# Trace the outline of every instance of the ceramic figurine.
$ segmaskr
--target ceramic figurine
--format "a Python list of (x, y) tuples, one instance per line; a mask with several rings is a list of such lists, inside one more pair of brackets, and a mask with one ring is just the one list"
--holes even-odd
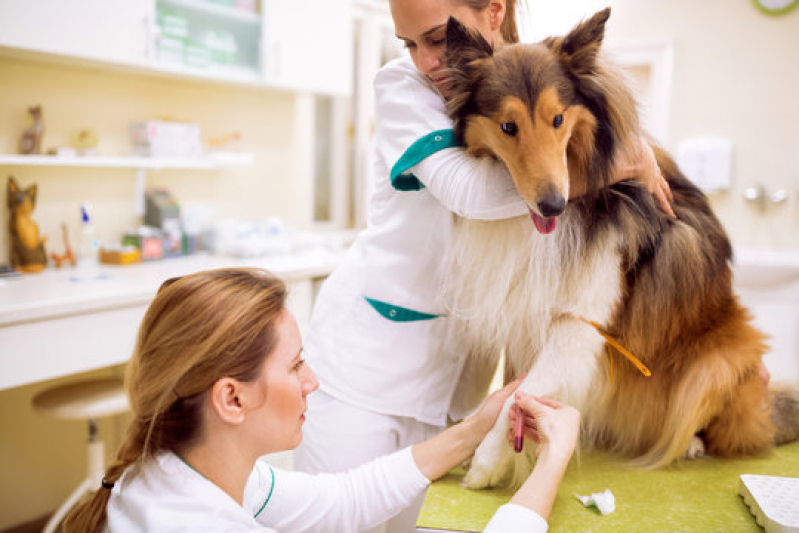
[(47, 260), (44, 244), (46, 239), (40, 238), (38, 225), (31, 218), (35, 205), (37, 190), (37, 186), (33, 185), (24, 190), (20, 189), (13, 176), (9, 176), (7, 188), (7, 201), (10, 214), (9, 227), (11, 239), (11, 265), (20, 272), (29, 273), (39, 272), (45, 268)]
[(27, 109), (32, 119), (32, 124), (24, 130), (20, 138), (19, 145), (19, 154), (32, 155), (41, 154), (41, 145), (44, 132), (44, 123), (42, 117), (42, 113), (41, 106), (38, 105)]
[(76, 267), (76, 258), (71, 249), (68, 236), (67, 225), (62, 222), (61, 227), (65, 250), (63, 254), (57, 254), (54, 252), (50, 253), (56, 268), (60, 268), (65, 263), (69, 263), (72, 267)]

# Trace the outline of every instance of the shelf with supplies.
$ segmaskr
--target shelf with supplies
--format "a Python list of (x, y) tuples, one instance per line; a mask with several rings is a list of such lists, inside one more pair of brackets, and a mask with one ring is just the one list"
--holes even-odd
[(105, 156), (61, 156), (0, 154), (0, 166), (80, 167), (85, 168), (112, 168), (131, 169), (135, 170), (136, 183), (135, 188), (135, 211), (137, 215), (142, 215), (144, 211), (145, 180), (147, 171), (167, 169), (178, 170), (216, 170), (228, 168), (247, 167), (253, 164), (255, 157), (251, 154), (229, 153), (212, 153), (199, 157), (177, 157)]

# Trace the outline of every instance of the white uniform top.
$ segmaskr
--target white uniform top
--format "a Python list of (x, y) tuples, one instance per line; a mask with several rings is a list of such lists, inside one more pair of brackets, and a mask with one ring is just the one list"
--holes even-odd
[[(409, 447), (345, 473), (313, 475), (276, 469), (258, 460), (246, 486), (242, 506), (172, 453), (165, 452), (128, 468), (113, 489), (108, 503), (106, 532), (150, 531), (157, 532), (239, 532), (248, 531), (297, 533), (306, 532), (351, 533), (377, 525), (397, 513), (426, 488), (429, 482), (416, 466)], [(537, 532), (546, 531), (546, 522), (537, 514), (524, 507), (509, 504), (500, 508), (485, 531), (512, 533), (518, 531)]]
[(454, 213), (467, 218), (496, 219), (525, 215), (529, 212), (504, 166), (491, 158), (473, 158), (457, 147), (442, 96), (406, 57), (388, 62), (375, 77), (376, 105), (376, 127), (371, 153), (375, 180), (369, 207), (367, 228), (361, 233), (337, 270), (326, 280), (318, 296), (305, 344), (305, 357), (319, 377), (322, 389), (336, 398), (389, 415), (405, 416), (439, 426), (445, 423), (450, 400), (463, 363), (463, 353), (454, 353), (441, 343), (444, 310), (437, 300), (437, 265), (449, 245)]

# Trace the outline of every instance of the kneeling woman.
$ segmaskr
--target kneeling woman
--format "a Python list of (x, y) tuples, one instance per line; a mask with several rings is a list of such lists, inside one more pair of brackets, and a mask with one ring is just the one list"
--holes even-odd
[[(345, 473), (315, 475), (277, 470), (257, 458), (270, 453), (292, 449), (301, 442), (307, 395), (319, 386), (314, 373), (303, 362), (301, 340), (295, 319), (285, 307), (285, 284), (266, 271), (255, 269), (225, 269), (197, 273), (164, 282), (144, 317), (125, 381), (134, 418), (114, 461), (93, 498), (74, 509), (64, 521), (65, 531), (239, 531), (248, 530), (352, 532), (366, 529), (389, 519), (422, 493), (430, 483), (470, 456), (492, 425), (517, 382), (492, 395), (477, 413), (433, 438)], [(511, 502), (499, 509), (486, 531), (543, 531), (559, 483), (575, 444), (579, 415), (570, 407), (519, 397), (534, 439), (541, 441), (542, 452), (536, 469)]]

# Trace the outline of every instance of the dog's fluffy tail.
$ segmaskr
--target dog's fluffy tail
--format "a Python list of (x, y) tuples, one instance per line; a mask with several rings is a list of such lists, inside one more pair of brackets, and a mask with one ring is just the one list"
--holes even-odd
[(799, 440), (799, 388), (781, 388), (770, 391), (772, 406), (772, 410), (771, 419), (776, 429), (774, 440), (774, 445), (780, 445)]

